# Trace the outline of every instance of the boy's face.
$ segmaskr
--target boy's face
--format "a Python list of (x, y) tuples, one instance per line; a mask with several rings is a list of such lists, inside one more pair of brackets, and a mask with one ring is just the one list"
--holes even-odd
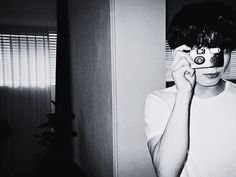
[(230, 60), (230, 56), (231, 56), (230, 52), (225, 50), (223, 56), (224, 61), (224, 65), (221, 67), (205, 68), (199, 69), (195, 69), (196, 75), (196, 84), (200, 84), (199, 85), (208, 87), (213, 86), (218, 84), (224, 73), (228, 66)]

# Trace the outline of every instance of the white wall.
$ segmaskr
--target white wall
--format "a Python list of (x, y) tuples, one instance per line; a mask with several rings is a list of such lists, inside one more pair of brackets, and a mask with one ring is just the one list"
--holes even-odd
[(165, 83), (164, 79), (165, 37), (165, 0), (113, 0), (111, 6), (113, 7), (112, 11), (113, 37), (113, 54), (115, 53), (112, 60), (113, 66), (113, 92), (115, 92), (113, 99), (113, 112), (115, 113), (114, 120), (117, 127), (115, 131), (115, 155), (117, 159), (116, 163), (117, 171), (119, 177), (153, 177), (155, 176), (153, 168), (146, 144), (145, 130), (143, 117), (145, 97), (150, 91), (161, 88), (164, 88)]
[(75, 156), (75, 160), (79, 163), (81, 167), (89, 177), (112, 177), (113, 173), (113, 163), (112, 154), (113, 150), (112, 141), (113, 143), (112, 127), (111, 86), (111, 67), (110, 34), (110, 11), (109, 0), (77, 1), (73, 0), (69, 0), (69, 18), (70, 40), (71, 57), (72, 91), (72, 108), (75, 115), (74, 126), (75, 130), (78, 131), (78, 137), (74, 139)]
[[(109, 5), (109, 1), (105, 0), (85, 1), (76, 1), (70, 0), (70, 21), (72, 69), (72, 99), (73, 111), (76, 115), (77, 128), (79, 135), (75, 147), (77, 150), (76, 159), (81, 165), (85, 172), (91, 176), (104, 177), (112, 177), (112, 152), (114, 155), (114, 177), (155, 177), (154, 171), (146, 143), (144, 117), (144, 103), (146, 95), (153, 90), (165, 87), (164, 75), (165, 43), (165, 0), (110, 0), (110, 9), (106, 6)], [(112, 122), (113, 124), (113, 136), (112, 133)], [(110, 146), (114, 143), (113, 148)]]

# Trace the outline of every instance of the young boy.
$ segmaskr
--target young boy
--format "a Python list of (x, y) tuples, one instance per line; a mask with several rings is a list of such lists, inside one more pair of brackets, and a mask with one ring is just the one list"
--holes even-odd
[(173, 62), (171, 68), (172, 76), (176, 84), (169, 88), (155, 91), (149, 94), (146, 100), (145, 111), (146, 132), (148, 139), (148, 145), (155, 169), (158, 177), (236, 177), (236, 85), (229, 81), (222, 79), (222, 76), (226, 69), (229, 63), (231, 55), (231, 51), (236, 48), (235, 42), (236, 40), (236, 17), (235, 13), (231, 8), (219, 3), (212, 2), (197, 4), (191, 4), (185, 7), (175, 16), (168, 30), (168, 34), (167, 39), (173, 53)]

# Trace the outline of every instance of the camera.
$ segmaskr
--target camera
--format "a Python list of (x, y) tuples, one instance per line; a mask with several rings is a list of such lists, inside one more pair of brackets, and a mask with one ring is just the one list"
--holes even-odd
[(194, 64), (191, 65), (191, 67), (196, 69), (201, 68), (221, 67), (224, 65), (223, 52), (219, 49), (221, 48), (213, 48), (201, 47), (203, 48), (198, 48), (191, 50), (190, 51), (190, 55), (194, 61)]

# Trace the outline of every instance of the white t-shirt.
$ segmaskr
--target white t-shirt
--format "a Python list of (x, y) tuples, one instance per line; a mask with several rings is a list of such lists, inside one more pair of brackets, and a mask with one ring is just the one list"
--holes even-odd
[[(236, 84), (226, 81), (225, 90), (218, 95), (210, 98), (201, 98), (194, 96), (192, 101), (190, 114), (190, 144), (187, 162), (181, 174), (181, 177), (236, 177)], [(162, 90), (155, 91), (148, 95), (145, 106), (145, 111), (146, 133), (148, 139), (162, 134), (164, 130), (172, 110), (175, 98), (176, 88), (177, 87), (173, 86)]]

